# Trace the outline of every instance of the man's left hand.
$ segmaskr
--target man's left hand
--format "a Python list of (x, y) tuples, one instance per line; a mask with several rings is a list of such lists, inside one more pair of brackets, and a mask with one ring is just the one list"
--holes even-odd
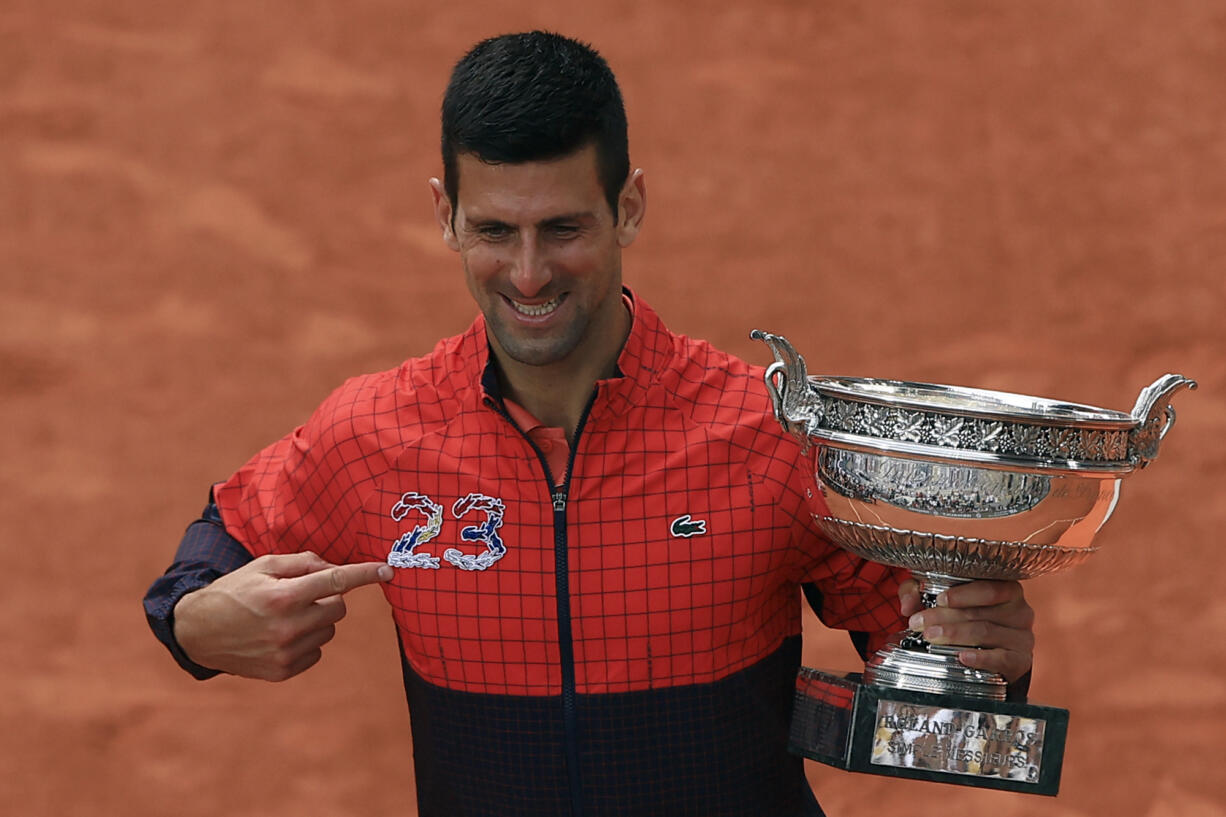
[(937, 607), (923, 608), (917, 583), (910, 578), (900, 585), (899, 594), (903, 615), (910, 616), (909, 626), (931, 644), (977, 647), (960, 651), (957, 656), (960, 662), (971, 668), (999, 673), (1011, 684), (1031, 669), (1034, 643), (1033, 627), (1035, 613), (1026, 600), (1021, 583), (1014, 581), (973, 581), (950, 588), (937, 596)]

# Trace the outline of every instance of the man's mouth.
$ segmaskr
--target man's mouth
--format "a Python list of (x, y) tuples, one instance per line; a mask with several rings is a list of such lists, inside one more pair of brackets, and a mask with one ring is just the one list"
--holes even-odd
[(539, 304), (525, 304), (510, 298), (506, 298), (514, 310), (523, 315), (530, 317), (539, 317), (547, 315), (556, 309), (560, 304), (564, 296), (558, 295), (546, 302)]

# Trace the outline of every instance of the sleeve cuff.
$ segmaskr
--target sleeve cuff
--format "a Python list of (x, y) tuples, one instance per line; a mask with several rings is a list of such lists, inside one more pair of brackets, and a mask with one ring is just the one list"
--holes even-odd
[(191, 660), (177, 641), (174, 635), (174, 607), (182, 597), (195, 590), (210, 584), (217, 576), (207, 578), (203, 572), (182, 576), (165, 595), (153, 597), (152, 593), (145, 599), (145, 610), (148, 623), (155, 636), (168, 650), (179, 666), (198, 680), (206, 680), (220, 674), (220, 671), (205, 667)]
[(211, 583), (222, 576), (251, 561), (253, 557), (237, 540), (228, 534), (215, 504), (210, 501), (199, 519), (189, 525), (181, 541), (173, 563), (161, 577), (154, 581), (144, 598), (144, 608), (149, 625), (155, 636), (169, 651), (179, 666), (197, 679), (204, 680), (222, 673), (196, 663), (188, 657), (174, 636), (174, 608), (184, 596)]
[(1028, 700), (1028, 693), (1032, 675), (1031, 671), (1027, 671), (1025, 674), (1015, 681), (1007, 685), (1006, 700), (1010, 702), (1026, 703)]

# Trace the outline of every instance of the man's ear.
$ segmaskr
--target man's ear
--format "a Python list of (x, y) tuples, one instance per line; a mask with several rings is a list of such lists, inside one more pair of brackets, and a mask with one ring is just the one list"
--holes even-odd
[(442, 231), (443, 239), (447, 246), (454, 251), (459, 251), (460, 247), (453, 228), (454, 212), (452, 204), (441, 181), (437, 178), (430, 178), (429, 183), (432, 195), (434, 214)]
[(645, 214), (646, 204), (646, 193), (643, 169), (634, 169), (630, 174), (619, 196), (617, 240), (620, 247), (625, 248), (632, 244), (641, 228)]

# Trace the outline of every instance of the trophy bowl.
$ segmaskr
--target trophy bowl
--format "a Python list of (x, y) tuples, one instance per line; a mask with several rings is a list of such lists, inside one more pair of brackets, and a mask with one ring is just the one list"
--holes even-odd
[[(809, 460), (807, 500), (817, 525), (832, 542), (868, 560), (913, 571), (926, 606), (933, 606), (938, 593), (956, 584), (976, 579), (1023, 580), (1077, 565), (1096, 551), (1095, 536), (1117, 506), (1122, 479), (1156, 459), (1160, 443), (1175, 421), (1171, 395), (1196, 382), (1170, 373), (1142, 391), (1131, 413), (1009, 393), (934, 384), (859, 378), (809, 376), (804, 360), (784, 337), (756, 330), (750, 335), (767, 343), (776, 357), (764, 376), (778, 421), (798, 439)], [(999, 675), (964, 667), (955, 656), (968, 647), (931, 645), (915, 633), (899, 633), (867, 662), (863, 680), (874, 686), (1000, 701), (1005, 699), (1006, 683)]]

